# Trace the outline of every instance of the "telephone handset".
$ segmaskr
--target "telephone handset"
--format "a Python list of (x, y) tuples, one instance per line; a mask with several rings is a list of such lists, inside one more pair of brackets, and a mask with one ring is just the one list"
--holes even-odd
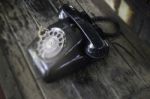
[[(74, 8), (70, 6), (66, 5), (64, 5), (61, 9), (60, 11), (59, 18), (60, 19), (62, 20), (68, 18), (81, 30), (83, 34), (86, 39), (86, 43), (85, 50), (87, 55), (92, 58), (103, 58), (106, 54), (108, 51), (108, 45), (106, 41), (101, 38), (100, 34), (102, 33), (102, 31), (98, 31), (100, 32), (99, 34), (96, 29), (92, 26), (92, 19), (87, 15), (86, 14), (82, 15), (83, 14)], [(83, 18), (84, 15), (87, 18)]]

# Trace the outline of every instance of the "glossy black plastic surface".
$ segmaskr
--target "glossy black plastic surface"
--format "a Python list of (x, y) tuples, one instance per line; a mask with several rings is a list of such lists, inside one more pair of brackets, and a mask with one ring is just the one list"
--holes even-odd
[[(108, 54), (108, 50), (109, 50), (107, 42), (101, 38), (100, 33), (101, 35), (102, 31), (99, 31), (99, 32), (93, 27), (92, 22), (89, 16), (82, 12), (82, 13), (79, 12), (75, 9), (66, 5), (64, 5), (61, 10), (59, 15), (61, 16), (61, 20), (60, 20), (54, 24), (49, 26), (48, 28), (49, 30), (54, 27), (60, 28), (65, 32), (66, 40), (64, 46), (62, 50), (59, 54), (52, 58), (48, 60), (42, 59), (38, 54), (36, 49), (37, 47), (38, 37), (33, 41), (28, 50), (33, 62), (38, 70), (43, 79), (47, 82), (50, 82), (58, 79), (62, 77), (67, 74), (72, 73), (73, 70), (79, 69), (86, 66), (94, 60), (101, 58), (103, 58)], [(85, 16), (85, 20), (84, 18)]]

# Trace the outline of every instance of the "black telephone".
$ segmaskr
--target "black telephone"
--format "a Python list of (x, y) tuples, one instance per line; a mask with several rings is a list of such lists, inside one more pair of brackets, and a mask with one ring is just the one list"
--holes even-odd
[(59, 21), (50, 26), (46, 29), (41, 32), (39, 37), (36, 38), (30, 46), (28, 50), (30, 55), (32, 58), (36, 66), (42, 77), (45, 81), (50, 82), (55, 80), (65, 75), (70, 73), (78, 68), (84, 67), (88, 64), (98, 59), (103, 58), (108, 54), (109, 50), (109, 46), (107, 42), (103, 39), (101, 35), (103, 34), (102, 30), (96, 26), (90, 17), (84, 12), (80, 12), (71, 6), (67, 5), (63, 5), (59, 13)]

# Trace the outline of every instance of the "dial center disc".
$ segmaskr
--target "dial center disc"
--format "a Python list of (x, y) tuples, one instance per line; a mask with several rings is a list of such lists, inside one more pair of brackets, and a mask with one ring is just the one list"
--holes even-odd
[(45, 47), (50, 50), (53, 49), (57, 48), (58, 47), (58, 43), (59, 43), (57, 38), (53, 37), (49, 38), (50, 39), (46, 42), (45, 43)]

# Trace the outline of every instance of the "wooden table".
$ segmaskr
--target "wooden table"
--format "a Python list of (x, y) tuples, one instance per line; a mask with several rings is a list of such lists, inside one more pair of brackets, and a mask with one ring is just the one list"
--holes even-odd
[[(1, 80), (5, 80), (0, 82), (4, 90), (7, 97), (14, 97), (14, 99), (150, 99), (150, 87), (149, 89), (150, 82), (150, 51), (149, 47), (139, 40), (129, 28), (122, 21), (106, 4), (103, 0), (39, 0), (2, 0), (0, 3), (0, 43), (2, 52), (0, 54), (5, 60), (4, 65), (0, 64), (2, 73), (11, 76), (7, 78), (6, 76), (0, 76)], [(27, 48), (32, 41), (36, 38), (40, 26), (46, 27), (51, 24), (57, 21), (57, 15), (58, 7), (63, 3), (69, 3), (74, 6), (80, 10), (82, 10), (81, 6), (90, 15), (111, 17), (118, 21), (121, 27), (120, 37), (109, 38), (110, 44), (110, 52), (108, 57), (82, 70), (66, 77), (59, 81), (47, 84), (41, 80), (40, 76), (35, 72), (33, 63), (31, 61), (27, 53)], [(5, 71), (2, 69), (5, 68)]]

